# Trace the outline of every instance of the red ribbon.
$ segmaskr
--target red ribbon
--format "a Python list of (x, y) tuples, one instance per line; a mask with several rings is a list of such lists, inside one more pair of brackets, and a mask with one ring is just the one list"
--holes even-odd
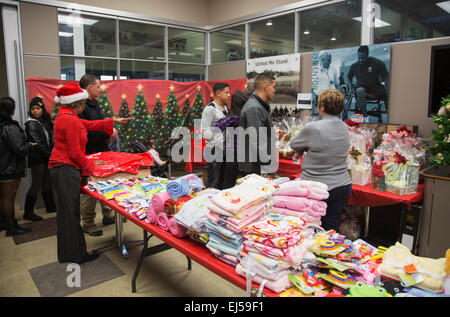
[(360, 123), (354, 121), (350, 119), (347, 119), (345, 122), (348, 126), (352, 127), (356, 127), (358, 128), (360, 127)]
[(405, 164), (408, 160), (403, 156), (397, 152), (395, 152), (394, 157), (394, 162), (398, 164)]
[(415, 135), (415, 133), (411, 130), (406, 127), (406, 126), (402, 126), (395, 131), (400, 132), (407, 132), (408, 134)]

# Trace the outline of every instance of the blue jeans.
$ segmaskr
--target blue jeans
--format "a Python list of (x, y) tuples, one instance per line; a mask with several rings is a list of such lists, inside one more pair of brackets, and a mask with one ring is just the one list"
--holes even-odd
[(322, 223), (322, 227), (326, 230), (334, 229), (334, 230), (338, 231), (339, 220), (342, 212), (344, 208), (346, 202), (350, 196), (352, 191), (352, 184), (347, 185), (335, 188), (329, 191), (329, 198), (323, 201), (327, 203), (327, 211), (325, 216), (321, 218)]

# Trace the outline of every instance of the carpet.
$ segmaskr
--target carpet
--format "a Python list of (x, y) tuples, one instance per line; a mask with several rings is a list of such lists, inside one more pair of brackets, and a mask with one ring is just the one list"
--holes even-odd
[(43, 220), (43, 221), (32, 222), (20, 224), (22, 227), (31, 228), (31, 232), (25, 233), (18, 235), (12, 237), (16, 245), (44, 238), (51, 236), (56, 235), (57, 231), (56, 226), (56, 217), (52, 217)]
[(83, 263), (80, 265), (72, 263), (62, 263), (56, 262), (37, 267), (29, 270), (31, 276), (42, 298), (43, 297), (63, 297), (102, 283), (121, 276), (125, 274), (106, 256), (102, 253), (96, 260)]

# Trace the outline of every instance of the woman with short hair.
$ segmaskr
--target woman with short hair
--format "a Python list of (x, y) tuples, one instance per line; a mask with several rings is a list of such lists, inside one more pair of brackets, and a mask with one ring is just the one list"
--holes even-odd
[(350, 146), (350, 140), (347, 126), (339, 117), (345, 106), (345, 99), (342, 93), (336, 89), (332, 88), (321, 91), (318, 100), (318, 112), (320, 120), (311, 122), (305, 125), (303, 129), (291, 140), (290, 145), (292, 149), (300, 154), (306, 153), (302, 162), (302, 171), (300, 178), (304, 180), (317, 181), (328, 185), (329, 197), (325, 202), (327, 203), (327, 214), (321, 219), (323, 228), (327, 230), (332, 229), (338, 231), (339, 219), (345, 204), (351, 194), (352, 188), (351, 178), (347, 168), (347, 162), (348, 150)]

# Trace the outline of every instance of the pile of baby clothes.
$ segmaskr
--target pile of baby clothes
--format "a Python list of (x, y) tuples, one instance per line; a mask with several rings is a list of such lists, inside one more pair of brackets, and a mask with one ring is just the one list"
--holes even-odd
[(242, 241), (242, 232), (246, 226), (260, 219), (268, 211), (269, 205), (268, 194), (262, 190), (245, 183), (234, 186), (233, 188), (223, 190), (212, 196), (208, 206), (209, 211), (206, 215), (208, 221), (205, 222), (206, 232), (210, 234), (209, 240), (207, 246), (215, 256), (222, 260), (227, 259), (224, 262), (234, 265), (237, 263), (238, 250)]
[(280, 184), (279, 187), (272, 197), (272, 201), (273, 205), (272, 212), (277, 214), (295, 216), (299, 217), (313, 224), (321, 225), (321, 217), (325, 216), (327, 208), (327, 204), (322, 201), (329, 197), (328, 189), (327, 185), (319, 182), (298, 179)]
[(245, 228), (243, 232), (243, 242), (239, 250), (240, 256), (240, 262), (236, 267), (236, 272), (240, 275), (251, 279), (255, 282), (264, 286), (273, 291), (279, 293), (291, 287), (291, 283), (288, 277), (292, 269), (298, 269), (305, 257), (313, 257), (309, 250), (314, 244), (313, 236), (315, 231), (310, 227), (307, 222), (301, 218), (293, 216), (286, 216), (274, 214), (269, 214), (258, 221), (253, 223)]
[(205, 223), (207, 220), (206, 215), (209, 211), (208, 205), (212, 196), (218, 193), (220, 191), (211, 187), (198, 192), (196, 197), (184, 203), (181, 208), (173, 217), (177, 223), (187, 229), (187, 233), (188, 237), (194, 240), (206, 245), (209, 239), (209, 237), (205, 229)]

